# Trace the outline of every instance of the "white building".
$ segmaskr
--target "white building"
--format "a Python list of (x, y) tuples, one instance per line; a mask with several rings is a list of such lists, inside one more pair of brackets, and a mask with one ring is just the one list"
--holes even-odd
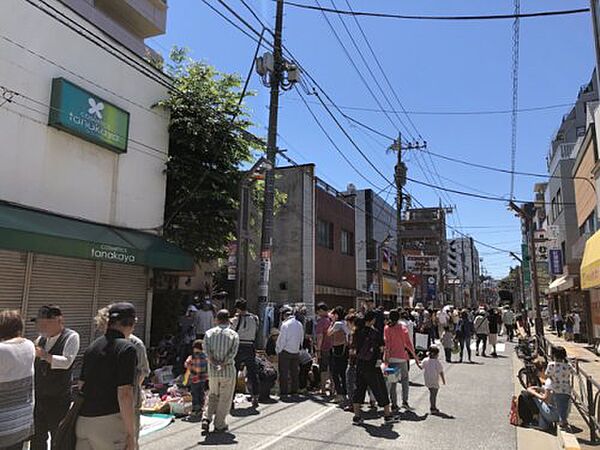
[(461, 307), (466, 307), (475, 306), (478, 301), (479, 279), (479, 254), (472, 238), (468, 237), (462, 237), (448, 240), (447, 265), (448, 263), (447, 273), (449, 294), (454, 300), (454, 304)]
[(165, 33), (167, 8), (165, 0), (47, 0), (43, 3), (14, 0), (3, 0), (0, 4), (0, 115), (0, 134), (2, 138), (0, 173), (0, 308), (20, 308), (28, 318), (44, 303), (62, 306), (67, 324), (81, 333), (83, 350), (93, 335), (92, 317), (97, 309), (113, 301), (132, 301), (138, 309), (139, 322), (137, 334), (148, 338), (152, 296), (150, 280), (155, 269), (179, 271), (191, 269), (192, 259), (157, 236), (163, 222), (166, 182), (165, 165), (168, 155), (168, 112), (155, 105), (168, 97), (169, 79), (146, 61), (144, 38)]

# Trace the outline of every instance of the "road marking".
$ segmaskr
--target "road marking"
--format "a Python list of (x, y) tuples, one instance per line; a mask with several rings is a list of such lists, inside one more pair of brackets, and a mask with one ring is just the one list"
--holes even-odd
[(296, 425), (288, 429), (265, 443), (261, 444), (260, 443), (257, 447), (253, 447), (253, 450), (262, 450), (267, 448), (299, 430), (304, 427), (320, 418), (325, 415), (336, 409), (337, 407), (332, 405), (311, 416), (308, 417)]

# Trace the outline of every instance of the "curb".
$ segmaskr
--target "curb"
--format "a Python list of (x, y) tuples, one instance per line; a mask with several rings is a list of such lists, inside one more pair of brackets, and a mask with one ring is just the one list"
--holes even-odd
[(581, 448), (579, 443), (577, 439), (573, 434), (566, 432), (562, 430), (558, 430), (557, 435), (559, 442), (559, 448), (562, 450), (580, 450)]

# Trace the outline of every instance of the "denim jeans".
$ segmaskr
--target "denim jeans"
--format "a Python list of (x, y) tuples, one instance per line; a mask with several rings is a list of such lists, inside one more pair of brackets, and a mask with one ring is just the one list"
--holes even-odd
[[(402, 361), (400, 362), (389, 363), (389, 367), (393, 368), (397, 367), (400, 372), (400, 381), (402, 388), (402, 403), (408, 403), (409, 391), (409, 361)], [(388, 382), (387, 385), (390, 397), (391, 403), (394, 407), (398, 405), (397, 396), (397, 384), (399, 383), (394, 382), (392, 383)]]
[(539, 418), (538, 423), (539, 427), (545, 430), (550, 429), (551, 425), (559, 420), (558, 412), (556, 407), (545, 402), (537, 398), (533, 398), (535, 402), (538, 407), (539, 413)]
[(560, 424), (566, 424), (568, 421), (569, 412), (571, 399), (569, 394), (554, 394), (554, 400), (559, 418)]
[(191, 383), (190, 388), (191, 386), (192, 404), (192, 410), (195, 412), (202, 412), (205, 402), (205, 398), (206, 382), (202, 381), (197, 383)]
[(346, 371), (346, 385), (348, 397), (352, 400), (356, 386), (356, 365), (348, 364)]

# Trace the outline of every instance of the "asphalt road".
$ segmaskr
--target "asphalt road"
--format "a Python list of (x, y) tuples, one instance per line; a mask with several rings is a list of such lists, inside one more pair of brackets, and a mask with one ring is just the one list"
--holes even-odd
[(351, 425), (352, 414), (343, 411), (331, 404), (320, 402), (318, 398), (305, 398), (298, 402), (280, 402), (260, 406), (256, 412), (247, 404), (239, 405), (234, 417), (229, 418), (230, 433), (201, 436), (199, 424), (179, 420), (163, 430), (142, 438), (140, 447), (145, 450), (185, 450), (197, 448), (287, 449), (384, 448), (454, 450), (459, 449), (516, 450), (516, 430), (508, 424), (508, 413), (513, 390), (511, 346), (507, 346), (498, 359), (474, 357), (476, 364), (446, 364), (447, 385), (441, 387), (438, 397), (438, 406), (445, 415), (432, 417), (429, 413), (428, 391), (422, 384), (422, 375), (416, 367), (411, 367), (411, 385), (410, 402), (414, 408), (414, 412), (404, 412), (399, 423), (384, 427), (381, 413), (366, 412), (364, 426)]

